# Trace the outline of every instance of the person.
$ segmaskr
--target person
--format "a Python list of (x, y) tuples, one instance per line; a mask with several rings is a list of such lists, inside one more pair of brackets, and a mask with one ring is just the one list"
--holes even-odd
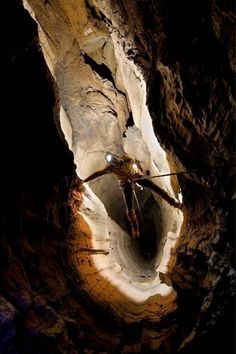
[(132, 235), (134, 238), (138, 238), (140, 234), (139, 231), (139, 224), (135, 210), (134, 191), (135, 187), (137, 184), (145, 188), (147, 188), (153, 191), (159, 195), (167, 202), (172, 206), (180, 209), (182, 208), (182, 204), (178, 202), (173, 198), (169, 196), (167, 192), (162, 189), (155, 184), (147, 177), (145, 177), (143, 171), (140, 166), (136, 163), (134, 159), (127, 155), (123, 155), (122, 157), (117, 156), (109, 152), (105, 153), (105, 160), (108, 164), (108, 166), (102, 170), (96, 172), (86, 178), (83, 182), (88, 182), (101, 176), (108, 173), (113, 173), (118, 179), (120, 187), (122, 191), (123, 196), (126, 208), (126, 214), (131, 226), (132, 230)]

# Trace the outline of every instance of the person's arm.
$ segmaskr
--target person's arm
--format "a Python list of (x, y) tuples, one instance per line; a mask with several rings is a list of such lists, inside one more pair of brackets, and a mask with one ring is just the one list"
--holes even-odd
[(156, 193), (168, 203), (172, 206), (179, 209), (182, 209), (183, 205), (182, 203), (178, 202), (173, 198), (164, 190), (155, 184), (150, 180), (146, 178), (145, 178), (137, 181), (138, 184), (151, 190), (155, 192)]
[(103, 175), (111, 172), (112, 170), (112, 166), (109, 166), (104, 169), (100, 171), (98, 171), (94, 173), (88, 177), (84, 180), (82, 181), (84, 182), (88, 182), (99, 177)]

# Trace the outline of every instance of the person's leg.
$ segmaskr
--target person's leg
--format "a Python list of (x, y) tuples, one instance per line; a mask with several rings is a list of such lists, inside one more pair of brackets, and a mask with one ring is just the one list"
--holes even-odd
[(139, 226), (137, 218), (135, 211), (134, 204), (134, 198), (133, 187), (131, 183), (127, 182), (121, 186), (123, 196), (126, 208), (126, 214), (129, 221), (131, 225), (132, 231), (132, 235), (134, 238), (139, 237)]
[(138, 184), (153, 191), (159, 195), (167, 202), (172, 206), (179, 209), (182, 209), (182, 203), (178, 202), (173, 198), (168, 195), (168, 193), (161, 188), (159, 187), (150, 180), (148, 179), (140, 179), (139, 181), (138, 179)]

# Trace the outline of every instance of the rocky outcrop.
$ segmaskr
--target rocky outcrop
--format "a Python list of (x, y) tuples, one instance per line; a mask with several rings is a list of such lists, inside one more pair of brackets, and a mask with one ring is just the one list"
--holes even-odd
[[(2, 153), (0, 216), (0, 352), (5, 353), (186, 353), (233, 350), (233, 298), (235, 273), (233, 268), (234, 226), (234, 166), (235, 161), (233, 117), (235, 109), (233, 71), (235, 67), (233, 30), (234, 18), (233, 4), (226, 5), (217, 0), (208, 2), (134, 1), (109, 1), (95, 0), (70, 2), (29, 0), (23, 7), (21, 1), (16, 0), (2, 5), (1, 17), (8, 17), (8, 30), (0, 20), (2, 37), (1, 76), (3, 89), (2, 106), (8, 109), (2, 119), (1, 149)], [(139, 254), (146, 242), (140, 242), (140, 248), (129, 238), (122, 218), (123, 208), (116, 183), (109, 177), (87, 187), (79, 180), (103, 166), (103, 152), (106, 148), (118, 153), (124, 150), (140, 160), (144, 168), (156, 174), (187, 168), (193, 172), (159, 182), (174, 198), (182, 191), (184, 206), (183, 214), (173, 210), (158, 198), (146, 194), (141, 208), (151, 210), (145, 217), (145, 232), (155, 234), (160, 240), (151, 262)]]

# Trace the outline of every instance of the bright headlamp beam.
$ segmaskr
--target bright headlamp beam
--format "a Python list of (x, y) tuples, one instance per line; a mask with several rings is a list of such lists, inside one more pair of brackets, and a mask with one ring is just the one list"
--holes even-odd
[(107, 162), (111, 162), (113, 158), (111, 154), (107, 154), (106, 157)]

